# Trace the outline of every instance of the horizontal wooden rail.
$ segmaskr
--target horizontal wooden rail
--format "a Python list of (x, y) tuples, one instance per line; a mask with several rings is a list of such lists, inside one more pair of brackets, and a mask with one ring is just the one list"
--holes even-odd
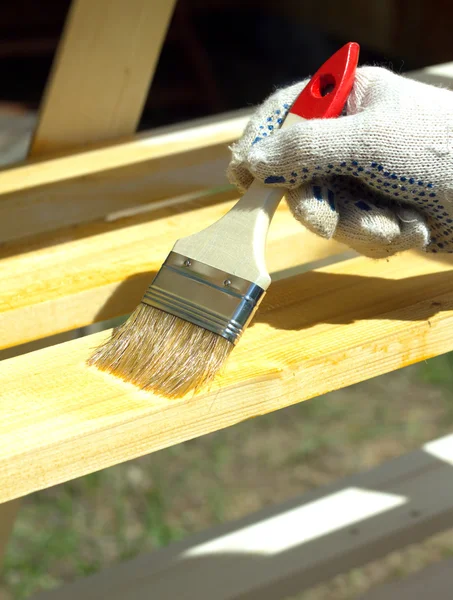
[[(36, 243), (5, 245), (3, 249), (12, 255), (0, 261), (0, 278), (2, 282), (2, 293), (0, 297), (0, 349), (17, 345), (72, 329), (126, 314), (133, 310), (178, 237), (192, 233), (220, 218), (235, 202), (222, 200), (222, 194), (209, 197), (169, 206), (153, 212), (109, 223), (88, 224), (40, 237)], [(326, 241), (308, 232), (292, 217), (286, 203), (282, 203), (271, 225), (267, 249), (267, 264), (272, 273), (317, 260), (347, 250), (344, 246), (332, 241)]]
[(229, 185), (226, 175), (226, 168), (231, 155), (228, 146), (240, 136), (247, 121), (246, 113), (242, 111), (233, 116), (200, 121), (138, 135), (126, 140), (87, 149), (80, 152), (20, 164), (0, 171), (0, 243), (72, 225), (101, 219), (111, 214), (155, 201)]
[[(95, 600), (99, 598), (141, 600), (152, 597), (178, 600), (185, 597), (184, 590), (190, 590), (196, 600), (284, 600), (330, 578), (424, 539), (453, 525), (453, 434), (429, 443), (418, 450), (387, 462), (371, 470), (341, 480), (274, 507), (267, 508), (236, 522), (221, 525), (154, 552), (139, 557), (58, 589), (33, 596), (33, 600)], [(453, 577), (450, 561), (450, 576), (443, 572), (442, 587), (429, 580), (429, 595), (436, 600), (450, 600)], [(407, 584), (413, 594), (385, 594), (393, 588), (385, 586), (381, 593), (371, 594), (369, 600), (398, 600), (426, 597), (423, 590), (418, 596), (414, 585)], [(406, 589), (406, 582), (401, 582), (395, 587), (402, 592)], [(431, 595), (432, 591), (445, 590), (445, 595)]]
[(231, 425), (236, 423), (434, 356), (453, 349), (453, 269), (451, 264), (416, 255), (407, 254), (385, 261), (374, 262), (363, 258), (356, 258), (274, 283), (257, 317), (232, 355), (223, 374), (217, 378), (211, 390), (177, 401), (145, 393), (111, 376), (87, 367), (85, 361), (94, 347), (110, 334), (104, 332), (0, 362), (0, 501), (6, 501)]
[[(231, 113), (165, 128), (139, 135), (130, 139), (87, 149), (78, 153), (53, 157), (46, 160), (33, 161), (0, 171), (0, 243), (75, 224), (83, 223), (103, 218), (107, 215), (151, 202), (228, 185), (225, 173), (231, 155), (228, 146), (240, 137), (252, 111), (242, 110)], [(450, 85), (453, 78), (453, 62), (408, 74), (412, 78)]]

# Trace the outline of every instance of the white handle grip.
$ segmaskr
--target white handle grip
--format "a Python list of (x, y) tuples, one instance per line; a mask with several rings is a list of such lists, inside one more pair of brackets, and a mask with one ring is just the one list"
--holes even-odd
[(269, 287), (271, 280), (265, 264), (265, 249), (268, 230), (272, 218), (284, 194), (284, 190), (277, 188), (269, 188), (259, 182), (254, 181), (244, 196), (236, 203), (234, 207), (219, 220), (201, 232), (179, 240), (172, 250), (188, 257), (255, 283), (265, 290)]
[[(173, 251), (252, 282), (258, 285), (265, 290), (269, 287), (271, 280), (265, 264), (265, 250), (268, 231), (270, 223), (279, 204), (284, 195), (284, 190), (280, 188), (271, 188), (255, 180), (241, 199), (236, 203), (234, 207), (219, 220), (201, 232), (176, 241)], [(304, 119), (290, 112), (283, 123), (281, 128), (285, 128)]]

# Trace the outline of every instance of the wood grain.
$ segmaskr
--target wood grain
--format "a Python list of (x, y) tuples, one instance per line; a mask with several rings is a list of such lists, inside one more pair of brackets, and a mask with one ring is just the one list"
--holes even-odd
[[(133, 310), (178, 237), (198, 231), (218, 219), (234, 205), (234, 201), (220, 202), (221, 198), (214, 197), (196, 200), (116, 222), (95, 224), (66, 230), (41, 238), (37, 244), (12, 245), (9, 249), (11, 255), (0, 261), (0, 277), (2, 281), (2, 293), (0, 297), (0, 348), (10, 347), (67, 330), (126, 314)], [(344, 251), (345, 247), (337, 243), (323, 240), (305, 230), (291, 215), (286, 203), (281, 203), (270, 230), (267, 249), (267, 265), (271, 272), (285, 269)]]
[(99, 0), (73, 0), (40, 111), (40, 119), (31, 148), (41, 154), (129, 134), (136, 130), (174, 8), (175, 0)]
[[(239, 138), (252, 112), (248, 109), (153, 131), (127, 139), (44, 160), (34, 160), (0, 172), (0, 241), (4, 242), (102, 218), (107, 215), (159, 200), (227, 185), (225, 173), (231, 154), (227, 147)], [(453, 63), (437, 67), (448, 82), (453, 68)], [(416, 73), (416, 78), (424, 78), (424, 70)], [(429, 73), (436, 68), (431, 66)]]
[(4, 242), (24, 238), (70, 225), (92, 221), (122, 211), (161, 200), (229, 185), (225, 173), (231, 154), (227, 146), (239, 137), (248, 118), (237, 116), (230, 119), (204, 120), (181, 125), (179, 129), (166, 128), (128, 138), (114, 144), (107, 144), (51, 158), (31, 161), (0, 172), (0, 241)]
[(202, 392), (197, 396), (175, 401), (143, 392), (113, 377), (87, 367), (85, 361), (94, 347), (110, 334), (105, 332), (4, 361), (0, 365), (0, 440), (0, 501), (6, 501), (174, 444), (227, 427), (236, 423), (449, 351), (453, 348), (453, 276), (451, 264), (407, 253), (387, 261), (374, 262), (358, 258), (276, 282), (270, 289), (267, 300), (231, 357), (224, 372), (209, 391)]
[[(150, 3), (145, 0), (98, 0), (73, 0), (66, 25), (40, 109), (38, 122), (28, 153), (28, 158), (37, 158), (66, 149), (72, 150), (81, 145), (132, 134), (136, 128), (174, 6), (174, 0), (162, 0)], [(22, 216), (12, 209), (8, 202), (3, 202), (3, 224), (11, 231), (11, 224), (20, 222), (23, 231), (27, 236), (33, 231), (35, 222), (51, 227), (52, 220), (42, 206), (31, 212), (29, 201)], [(0, 506), (0, 564), (19, 506), (19, 501)], [(37, 163), (38, 177), (45, 175), (45, 163)], [(10, 325), (2, 320), (2, 327), (17, 328), (14, 320)], [(14, 179), (20, 167), (6, 173)], [(61, 215), (64, 206), (62, 202), (58, 207)], [(9, 234), (0, 238), (8, 239)], [(73, 206), (79, 203), (75, 200)]]
[[(28, 158), (35, 158), (64, 149), (73, 150), (80, 145), (132, 134), (136, 128), (174, 6), (174, 0), (162, 0), (150, 3), (145, 0), (130, 0), (126, 3), (121, 0), (73, 0), (67, 22), (40, 110), (37, 126), (28, 153)], [(46, 223), (49, 214), (42, 207), (30, 212), (30, 201), (25, 205), (24, 215), (17, 214), (17, 198), (12, 211), (9, 202), (2, 202), (3, 214), (1, 220), (8, 231), (13, 223), (20, 222), (24, 235), (31, 235), (36, 223)], [(19, 507), (19, 500), (0, 506), (0, 565)], [(34, 164), (37, 177), (46, 176), (45, 163)], [(6, 172), (14, 180), (21, 167)], [(11, 330), (16, 329), (16, 322), (11, 322)], [(58, 207), (61, 211), (65, 209), (62, 202)], [(2, 320), (2, 327), (9, 325)], [(3, 236), (2, 242), (11, 234)]]

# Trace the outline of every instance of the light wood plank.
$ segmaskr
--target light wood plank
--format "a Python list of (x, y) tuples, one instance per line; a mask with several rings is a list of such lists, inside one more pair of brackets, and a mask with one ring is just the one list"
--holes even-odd
[[(3, 283), (0, 301), (0, 348), (5, 348), (74, 328), (126, 314), (133, 310), (178, 237), (199, 231), (218, 219), (233, 206), (234, 201), (214, 203), (215, 198), (198, 200), (112, 223), (96, 224), (69, 230), (41, 239), (35, 244), (14, 245), (8, 249), (13, 255), (0, 261), (0, 277)], [(267, 251), (267, 262), (271, 273), (344, 251), (345, 247), (337, 243), (325, 241), (308, 232), (293, 217), (283, 201), (270, 228)]]
[(104, 332), (4, 361), (0, 365), (0, 439), (0, 501), (5, 501), (231, 425), (236, 423), (434, 356), (453, 349), (453, 281), (451, 264), (412, 255), (404, 255), (387, 261), (373, 262), (363, 258), (357, 258), (277, 282), (270, 289), (267, 300), (231, 357), (223, 374), (219, 376), (210, 390), (176, 401), (143, 392), (113, 377), (86, 366), (85, 361), (91, 352), (110, 332)]
[(41, 108), (39, 122), (32, 145), (32, 151), (41, 154), (130, 134), (136, 130), (173, 11), (175, 0), (73, 0)]
[(32, 161), (0, 172), (0, 241), (5, 242), (57, 229), (62, 227), (91, 221), (138, 206), (187, 194), (228, 186), (233, 191), (225, 175), (230, 155), (228, 145), (239, 137), (247, 120), (243, 115), (219, 121), (205, 120), (176, 129), (166, 128), (139, 135), (123, 141), (44, 160)]
[[(37, 158), (66, 149), (71, 150), (78, 146), (133, 133), (136, 128), (173, 9), (174, 1), (120, 0), (73, 0), (67, 22), (40, 110), (37, 125), (28, 153), (28, 158)], [(19, 506), (19, 500), (0, 506), (0, 564)], [(2, 220), (6, 227), (17, 218), (17, 214), (9, 214), (9, 203), (3, 203), (7, 216)], [(30, 222), (25, 219), (21, 219), (26, 232), (30, 235)], [(40, 210), (39, 220), (46, 220), (46, 213)], [(32, 220), (37, 215), (28, 215)], [(65, 339), (71, 339), (71, 333)]]
[[(152, 597), (176, 600), (186, 597), (185, 589), (199, 600), (283, 600), (335, 576), (437, 533), (453, 524), (453, 489), (452, 464), (430, 453), (429, 444), (421, 449), (385, 463), (378, 467), (310, 492), (277, 506), (267, 508), (238, 521), (218, 526), (165, 548), (110, 568), (57, 590), (37, 595), (34, 600), (93, 600), (99, 598), (142, 600)], [(430, 587), (423, 590), (410, 581), (383, 587), (382, 593), (371, 594), (369, 600), (425, 598), (423, 592), (429, 589), (430, 597), (451, 599), (452, 573), (446, 574), (450, 561), (426, 574), (414, 577)], [(446, 450), (453, 460), (453, 434), (432, 442)], [(449, 595), (433, 595), (434, 590), (439, 591), (450, 581)], [(392, 594), (394, 588), (405, 595)]]
[[(112, 144), (108, 144), (53, 158), (25, 163), (0, 172), (0, 240), (3, 242), (105, 217), (106, 215), (148, 203), (202, 190), (207, 190), (228, 184), (225, 174), (230, 157), (229, 145), (239, 138), (251, 114), (252, 110), (241, 110), (216, 117), (159, 129)], [(439, 65), (438, 69), (445, 81), (449, 80), (451, 69), (448, 65)], [(425, 71), (415, 73), (414, 78), (424, 78)], [(431, 67), (428, 74), (437, 67)]]
[[(28, 157), (37, 157), (82, 145), (133, 133), (138, 123), (174, 6), (174, 0), (159, 0), (152, 2), (145, 0), (99, 0), (95, 3), (90, 0), (73, 0), (67, 22), (40, 110), (38, 122), (28, 153)], [(0, 506), (0, 565), (19, 507), (19, 500)], [(3, 207), (7, 215), (3, 221), (7, 227), (18, 218), (5, 201)], [(27, 236), (31, 233), (30, 221), (21, 218)], [(38, 221), (42, 222), (49, 215), (40, 208)], [(32, 222), (37, 214), (29, 214)], [(2, 242), (9, 238), (3, 235)]]
[[(73, 0), (63, 35), (40, 109), (37, 126), (28, 153), (29, 159), (64, 150), (74, 150), (75, 147), (133, 133), (136, 129), (173, 10), (175, 0), (127, 0)], [(0, 565), (19, 505), (19, 500), (0, 506)], [(33, 231), (32, 220), (43, 223), (49, 215), (41, 206), (37, 214), (27, 210), (28, 219), (20, 218), (7, 202), (3, 202), (3, 223), (7, 228), (19, 218), (27, 236)], [(45, 162), (33, 165), (38, 178), (45, 174)], [(18, 173), (14, 168), (13, 173), (4, 171), (14, 177)], [(2, 242), (10, 238), (0, 235)], [(64, 204), (58, 207), (64, 212)], [(79, 201), (73, 198), (73, 205)]]

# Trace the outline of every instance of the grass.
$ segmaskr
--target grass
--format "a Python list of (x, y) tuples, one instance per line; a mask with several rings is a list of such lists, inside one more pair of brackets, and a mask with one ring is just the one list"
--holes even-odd
[(453, 353), (448, 353), (420, 364), (419, 371), (420, 379), (425, 382), (443, 387), (443, 388), (453, 390)]
[[(449, 354), (429, 361), (265, 416), (250, 420), (236, 426), (33, 495), (25, 499), (6, 558), (3, 595), (7, 598), (22, 600), (32, 593), (97, 571), (103, 567), (165, 545), (211, 525), (240, 517), (263, 506), (276, 503), (343, 476), (372, 466), (416, 447), (430, 439), (450, 432), (453, 427), (453, 355)], [(298, 600), (350, 600), (373, 584), (403, 575), (453, 552), (453, 534), (448, 533), (336, 578), (317, 588), (304, 593)]]

